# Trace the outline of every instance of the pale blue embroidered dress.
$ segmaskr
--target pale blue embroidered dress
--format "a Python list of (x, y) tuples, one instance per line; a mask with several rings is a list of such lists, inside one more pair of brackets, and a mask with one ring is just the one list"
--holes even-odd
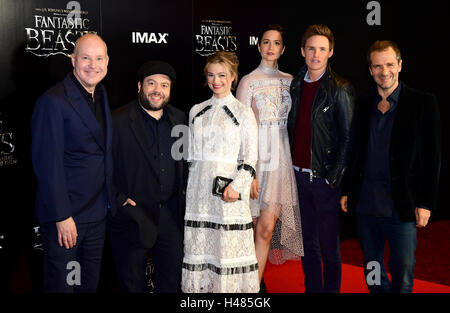
[(303, 245), (297, 187), (293, 169), (287, 130), (287, 118), (291, 108), (290, 87), (292, 76), (277, 69), (268, 68), (261, 63), (256, 69), (242, 78), (239, 84), (236, 95), (239, 100), (253, 110), (258, 124), (258, 162), (256, 168), (257, 176), (261, 191), (257, 200), (250, 200), (250, 206), (253, 217), (258, 217), (261, 210), (268, 210), (278, 218), (272, 237), (269, 261), (277, 265), (288, 259), (297, 259), (303, 255)]

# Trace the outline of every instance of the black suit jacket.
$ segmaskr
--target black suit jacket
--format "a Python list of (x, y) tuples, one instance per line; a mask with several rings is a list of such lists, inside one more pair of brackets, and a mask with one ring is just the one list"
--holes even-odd
[[(403, 84), (395, 116), (391, 137), (389, 154), (393, 202), (399, 216), (404, 221), (415, 221), (415, 207), (426, 207), (432, 211), (436, 206), (441, 160), (441, 136), (439, 112), (437, 101), (434, 95), (413, 89)], [(377, 93), (376, 89), (361, 98), (358, 102), (355, 122), (357, 126), (357, 141), (356, 152), (350, 171), (346, 177), (343, 190), (343, 195), (348, 195), (348, 208), (350, 212), (354, 211), (359, 200), (367, 155), (369, 132), (370, 107)]]
[[(135, 222), (138, 232), (140, 246), (150, 248), (154, 245), (156, 239), (161, 202), (159, 193), (160, 189), (157, 164), (150, 153), (150, 143), (142, 114), (139, 110), (137, 99), (113, 112), (113, 151), (114, 173), (113, 180), (116, 191), (116, 204), (117, 210), (112, 211), (113, 218), (119, 210)], [(179, 210), (178, 215), (180, 226), (184, 217), (186, 177), (187, 172), (185, 163), (183, 159), (176, 161), (176, 193), (178, 197), (178, 204)], [(164, 109), (173, 127), (177, 125), (186, 125), (186, 115), (181, 111), (168, 104)], [(122, 206), (128, 197), (137, 202), (135, 207), (128, 205)], [(168, 138), (172, 135), (167, 133)], [(187, 148), (187, 143), (183, 147)], [(175, 140), (184, 140), (180, 138)]]
[(111, 116), (105, 89), (101, 84), (97, 86), (102, 92), (101, 104), (105, 114), (105, 136), (101, 135), (103, 131), (79, 89), (68, 73), (65, 79), (46, 91), (37, 101), (33, 113), (31, 126), (32, 134), (32, 160), (36, 176), (38, 180), (38, 188), (36, 198), (36, 215), (40, 224), (52, 223), (73, 217), (76, 223), (88, 223), (102, 220), (106, 216), (108, 203), (113, 208), (112, 168), (112, 155), (111, 150), (112, 128)]

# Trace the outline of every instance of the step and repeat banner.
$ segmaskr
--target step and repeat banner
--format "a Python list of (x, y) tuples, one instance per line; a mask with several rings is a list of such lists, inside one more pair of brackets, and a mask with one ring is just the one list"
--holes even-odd
[[(338, 1), (326, 0), (319, 2), (293, 1), (228, 1), (214, 2), (203, 0), (178, 1), (156, 0), (80, 0), (76, 1), (54, 0), (0, 0), (0, 258), (0, 290), (19, 292), (38, 292), (41, 288), (41, 265), (42, 253), (39, 238), (39, 229), (34, 216), (34, 199), (36, 183), (30, 160), (30, 119), (37, 96), (65, 77), (72, 68), (70, 58), (76, 39), (86, 32), (95, 32), (102, 36), (107, 44), (110, 59), (108, 73), (103, 82), (107, 90), (112, 111), (134, 99), (137, 94), (136, 72), (140, 65), (147, 60), (160, 59), (172, 64), (177, 72), (177, 80), (173, 91), (172, 104), (187, 113), (192, 106), (210, 97), (211, 93), (204, 83), (203, 68), (207, 56), (218, 50), (235, 51), (240, 59), (239, 76), (243, 76), (258, 66), (261, 60), (257, 47), (257, 33), (265, 24), (278, 23), (285, 27), (288, 33), (287, 48), (279, 63), (280, 70), (295, 75), (304, 63), (300, 51), (301, 35), (309, 24), (326, 23), (334, 32), (336, 42), (334, 54), (330, 62), (335, 71), (349, 80), (360, 94), (373, 85), (366, 62), (366, 52), (370, 44), (377, 39), (390, 39), (398, 42), (402, 51), (403, 67), (400, 78), (410, 86), (429, 91), (437, 95), (440, 104), (443, 136), (443, 158), (441, 182), (449, 180), (448, 160), (449, 134), (449, 60), (445, 46), (448, 30), (449, 3), (435, 0), (416, 3), (397, 1)], [(439, 210), (433, 214), (436, 219), (450, 218), (445, 201), (446, 191), (441, 183), (439, 201)], [(354, 227), (343, 218), (343, 231)], [(113, 261), (105, 257), (106, 264)]]

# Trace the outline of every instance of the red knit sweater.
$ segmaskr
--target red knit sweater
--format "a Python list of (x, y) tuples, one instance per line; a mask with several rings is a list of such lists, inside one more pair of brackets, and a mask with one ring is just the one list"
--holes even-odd
[(312, 106), (317, 89), (322, 79), (318, 80), (310, 83), (304, 81), (299, 102), (299, 110), (294, 134), (293, 153), (293, 165), (309, 169), (311, 166), (311, 141), (310, 126)]

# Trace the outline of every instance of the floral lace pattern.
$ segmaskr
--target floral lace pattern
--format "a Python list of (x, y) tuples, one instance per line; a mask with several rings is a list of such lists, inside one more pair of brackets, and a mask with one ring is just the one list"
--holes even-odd
[(301, 223), (297, 189), (293, 168), (287, 131), (287, 119), (292, 104), (289, 92), (292, 76), (275, 69), (266, 68), (261, 62), (259, 67), (241, 79), (237, 91), (237, 98), (253, 110), (259, 127), (258, 132), (258, 162), (256, 168), (258, 181), (261, 189), (257, 200), (250, 200), (250, 206), (253, 217), (259, 217), (261, 210), (268, 210), (278, 218), (272, 237), (269, 259), (271, 263), (279, 264), (288, 259), (297, 259), (303, 255), (303, 242), (301, 228)]
[[(224, 98), (218, 99), (214, 97), (193, 107), (189, 115), (190, 126), (189, 159), (190, 163), (186, 201), (184, 251), (182, 274), (182, 290), (187, 293), (208, 292), (259, 292), (258, 269), (253, 238), (252, 219), (249, 207), (249, 192), (252, 179), (251, 173), (243, 167), (238, 168), (240, 164), (246, 164), (255, 169), (257, 158), (257, 124), (251, 109), (245, 106), (231, 94)], [(229, 203), (212, 194), (213, 180), (217, 175), (233, 179), (231, 187), (241, 194), (242, 200)], [(204, 110), (209, 105), (210, 109)]]

